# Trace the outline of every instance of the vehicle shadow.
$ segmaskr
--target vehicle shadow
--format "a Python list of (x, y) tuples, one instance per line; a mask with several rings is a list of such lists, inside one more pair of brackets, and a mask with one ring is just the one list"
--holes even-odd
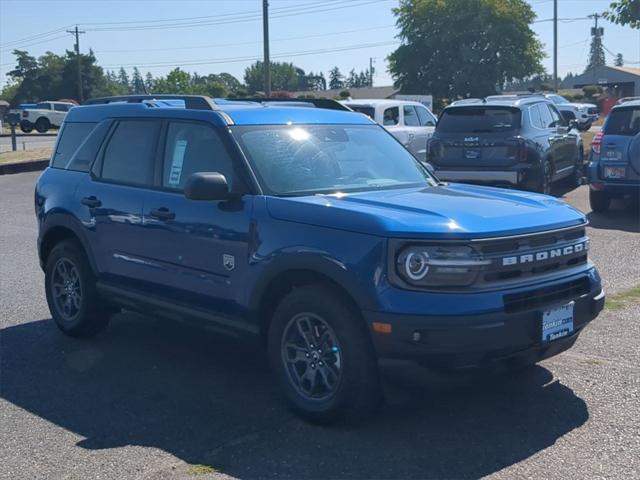
[(635, 233), (640, 233), (640, 199), (628, 199), (616, 199), (612, 200), (610, 209), (604, 213), (596, 213), (592, 211), (586, 215), (591, 227), (598, 229), (617, 230)]
[(259, 349), (177, 324), (165, 323), (130, 314), (119, 315), (106, 331), (96, 339), (84, 341), (65, 338), (48, 319), (9, 327), (0, 331), (1, 365), (0, 396), (5, 400), (84, 438), (76, 446), (87, 449), (104, 449), (130, 445), (156, 447), (192, 464), (212, 465), (217, 471), (242, 478), (269, 477), (313, 478), (475, 478), (495, 472), (524, 459), (554, 444), (559, 438), (585, 423), (588, 417), (587, 405), (568, 388), (552, 378), (550, 371), (538, 366), (523, 375), (450, 377), (438, 379), (430, 373), (394, 376), (395, 381), (386, 386), (390, 402), (371, 420), (357, 425), (322, 427), (307, 424), (286, 411), (278, 397)]

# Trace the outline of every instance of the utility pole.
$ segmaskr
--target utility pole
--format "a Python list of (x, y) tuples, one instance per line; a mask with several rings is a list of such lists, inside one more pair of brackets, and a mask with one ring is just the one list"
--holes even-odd
[(558, 73), (557, 69), (558, 63), (557, 64), (558, 48), (558, 0), (554, 0), (554, 15), (553, 19), (554, 29), (554, 57), (553, 68), (554, 86), (554, 90), (557, 94), (558, 90)]
[(369, 62), (369, 87), (373, 87), (374, 65), (373, 67), (374, 62), (374, 58), (372, 57), (370, 57)]
[[(594, 26), (591, 30), (591, 36), (599, 39), (603, 36), (604, 32), (604, 28), (598, 28), (598, 19), (602, 16), (597, 12), (587, 17), (594, 19)], [(596, 65), (594, 65), (592, 69), (593, 71), (593, 84), (596, 85)], [(592, 47), (593, 45), (593, 39), (592, 41)], [(600, 42), (601, 44), (601, 39)]]
[(270, 66), (269, 43), (269, 33), (268, 10), (268, 0), (263, 0), (263, 34), (264, 56), (264, 87), (265, 95), (267, 98), (271, 96), (271, 85)]
[(67, 30), (67, 33), (75, 34), (76, 41), (74, 46), (77, 58), (78, 70), (78, 95), (79, 103), (83, 102), (82, 75), (82, 69), (80, 53), (79, 39), (79, 35), (87, 32), (78, 30), (78, 25), (76, 25), (74, 30)]

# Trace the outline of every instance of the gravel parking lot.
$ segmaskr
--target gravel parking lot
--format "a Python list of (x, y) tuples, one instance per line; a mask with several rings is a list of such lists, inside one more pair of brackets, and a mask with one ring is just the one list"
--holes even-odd
[[(35, 248), (36, 228), (33, 212), (33, 185), (38, 173), (0, 176), (0, 479), (109, 479), (240, 478), (273, 477), (300, 479), (423, 478), (639, 478), (640, 465), (640, 301), (628, 302), (622, 310), (606, 310), (586, 331), (572, 350), (546, 362), (521, 375), (472, 374), (443, 377), (420, 370), (386, 373), (387, 404), (374, 419), (362, 425), (324, 428), (307, 425), (282, 408), (259, 349), (185, 327), (128, 314), (118, 316), (100, 337), (87, 341), (69, 339), (60, 334), (49, 317)], [(640, 285), (640, 225), (638, 209), (627, 213), (618, 208), (604, 216), (590, 214), (591, 258), (600, 267), (608, 295)], [(589, 212), (586, 187), (559, 195), (582, 211)]]

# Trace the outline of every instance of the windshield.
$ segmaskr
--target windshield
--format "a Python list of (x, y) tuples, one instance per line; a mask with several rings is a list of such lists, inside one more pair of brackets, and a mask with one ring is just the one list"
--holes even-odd
[(568, 100), (563, 97), (559, 95), (550, 95), (546, 98), (548, 98), (555, 104), (563, 104), (570, 103)]
[(448, 108), (444, 110), (437, 126), (437, 131), (444, 133), (486, 133), (510, 131), (518, 129), (520, 125), (521, 114), (519, 109), (508, 107), (498, 107), (466, 106), (464, 107), (458, 107)]
[(373, 125), (261, 125), (257, 126), (232, 126), (233, 134), (248, 158), (266, 193), (276, 195), (302, 195), (388, 189), (415, 186), (436, 185), (435, 181), (404, 147), (379, 126)]

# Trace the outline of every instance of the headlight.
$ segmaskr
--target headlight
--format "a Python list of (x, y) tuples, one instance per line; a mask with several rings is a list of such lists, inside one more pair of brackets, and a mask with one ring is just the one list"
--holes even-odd
[(403, 281), (413, 286), (429, 286), (433, 287), (442, 286), (465, 286), (473, 283), (482, 267), (490, 264), (491, 260), (486, 260), (477, 255), (472, 248), (464, 246), (414, 246), (401, 248), (396, 256), (396, 274)]
[(578, 106), (576, 111), (583, 112), (587, 110), (587, 107), (585, 106)]

